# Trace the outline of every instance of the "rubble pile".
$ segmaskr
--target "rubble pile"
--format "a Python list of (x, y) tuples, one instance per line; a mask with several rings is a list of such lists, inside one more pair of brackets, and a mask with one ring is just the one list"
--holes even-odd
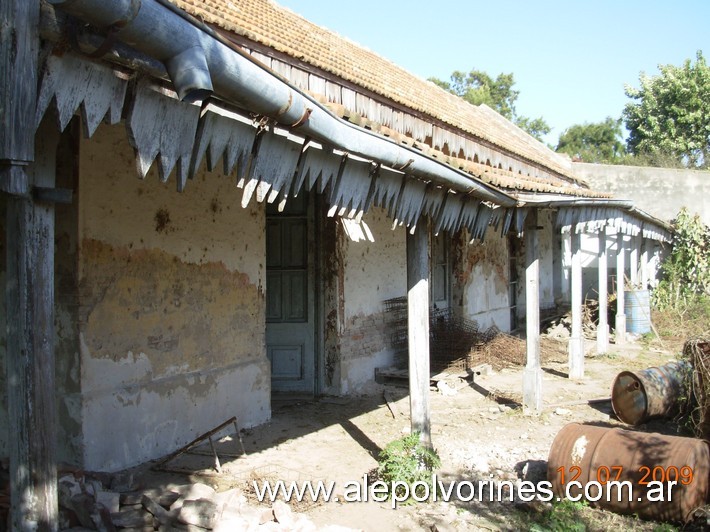
[[(59, 530), (87, 530), (111, 531), (118, 530), (190, 530), (194, 531), (205, 530), (225, 531), (244, 530), (312, 531), (324, 529), (317, 526), (304, 514), (294, 512), (288, 504), (278, 499), (270, 506), (251, 505), (239, 487), (220, 492), (205, 484), (170, 485), (163, 489), (152, 489), (129, 491), (119, 491), (123, 488), (111, 482), (111, 488), (106, 488), (101, 480), (79, 472), (60, 475), (58, 482), (59, 514)], [(342, 527), (334, 527), (333, 530), (347, 530)]]

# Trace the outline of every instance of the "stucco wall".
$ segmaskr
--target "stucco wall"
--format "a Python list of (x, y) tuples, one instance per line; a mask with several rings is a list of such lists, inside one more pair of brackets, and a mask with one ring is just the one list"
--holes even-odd
[(710, 226), (710, 171), (681, 170), (644, 167), (573, 163), (573, 172), (579, 177), (587, 181), (592, 188), (612, 193), (617, 199), (631, 199), (636, 206), (658, 218), (668, 221), (674, 218), (683, 206), (687, 207), (691, 213), (698, 213), (705, 224)]
[(461, 262), (455, 265), (454, 282), (460, 283), (463, 289), (462, 308), (464, 317), (475, 320), (482, 330), (494, 325), (503, 331), (510, 331), (509, 284), (509, 253), (507, 239), (500, 236), (500, 231), (489, 227), (483, 242), (476, 241), (472, 244), (466, 244), (462, 249)]
[(240, 207), (241, 192), (232, 179), (217, 173), (200, 173), (182, 194), (175, 191), (175, 182), (161, 183), (153, 169), (144, 182), (134, 177), (135, 156), (127, 141), (124, 126), (101, 126), (92, 139), (81, 143), (79, 199), (80, 262), (79, 267), (81, 386), (85, 468), (114, 471), (167, 453), (236, 414), (242, 428), (266, 421), (270, 415), (270, 373), (264, 345), (265, 316), (264, 299), (265, 216), (263, 206)]
[(400, 226), (392, 231), (392, 221), (382, 209), (374, 208), (363, 218), (362, 229), (364, 238), (356, 242), (345, 230), (342, 241), (344, 317), (344, 324), (341, 336), (341, 393), (351, 393), (361, 391), (373, 383), (375, 368), (391, 365), (393, 358), (393, 352), (389, 345), (389, 336), (383, 302), (388, 299), (406, 295), (406, 232)]

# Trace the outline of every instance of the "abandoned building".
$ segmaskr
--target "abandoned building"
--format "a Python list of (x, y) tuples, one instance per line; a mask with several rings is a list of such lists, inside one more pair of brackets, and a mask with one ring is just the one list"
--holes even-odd
[[(9, 456), (15, 483), (13, 507), (42, 499), (58, 461), (92, 470), (115, 471), (165, 455), (233, 415), (244, 428), (268, 421), (273, 393), (348, 395), (373, 387), (375, 370), (395, 363), (388, 327), (386, 302), (402, 297), (407, 306), (412, 421), (426, 433), (429, 372), (429, 312), (444, 309), (489, 328), (527, 331), (528, 360), (523, 387), (526, 407), (539, 408), (542, 395), (538, 344), (539, 312), (563, 303), (571, 304), (570, 377), (584, 377), (580, 308), (584, 291), (592, 287), (605, 303), (607, 290), (618, 290), (617, 342), (624, 333), (623, 271), (634, 284), (652, 285), (662, 244), (670, 241), (669, 227), (621, 199), (593, 190), (574, 176), (570, 159), (555, 153), (486, 106), (474, 106), (268, 0), (198, 2), (194, 0), (8, 0), (0, 9), (14, 31), (2, 34), (1, 216), (7, 226), (0, 239), (5, 257), (0, 274), (6, 295), (0, 305), (8, 329), (0, 344), (0, 456)], [(599, 349), (606, 349), (607, 326), (599, 326)]]

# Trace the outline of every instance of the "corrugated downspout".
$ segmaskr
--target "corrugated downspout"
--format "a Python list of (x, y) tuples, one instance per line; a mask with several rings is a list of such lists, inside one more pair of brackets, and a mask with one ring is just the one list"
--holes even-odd
[[(270, 117), (289, 128), (297, 128), (298, 132), (348, 152), (466, 194), (506, 207), (516, 206), (517, 200), (480, 180), (428, 157), (416, 150), (396, 143), (386, 138), (343, 121), (311, 98), (297, 90), (269, 71), (176, 14), (156, 0), (49, 0), (49, 3), (94, 26), (115, 32), (117, 39), (165, 63), (181, 98), (198, 99), (213, 89), (204, 82), (211, 80), (214, 92), (217, 96), (252, 112)], [(193, 53), (204, 54), (204, 64), (199, 58), (194, 68), (189, 60), (184, 64), (176, 58), (185, 57)], [(182, 75), (188, 78), (187, 73), (193, 74), (184, 85)], [(172, 72), (170, 65), (179, 63)]]

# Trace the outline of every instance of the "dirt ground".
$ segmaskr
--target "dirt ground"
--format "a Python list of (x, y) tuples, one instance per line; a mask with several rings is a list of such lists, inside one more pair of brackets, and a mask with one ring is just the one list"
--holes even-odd
[[(547, 457), (554, 437), (562, 427), (571, 422), (594, 422), (611, 426), (623, 426), (614, 416), (609, 402), (586, 402), (609, 397), (612, 382), (619, 371), (640, 369), (661, 365), (675, 358), (675, 354), (638, 341), (620, 347), (612, 344), (608, 354), (596, 357), (592, 341), (585, 363), (585, 378), (579, 382), (568, 379), (566, 362), (560, 361), (543, 363), (544, 409), (537, 414), (524, 413), (515, 400), (521, 394), (522, 368), (511, 368), (475, 376), (471, 381), (452, 376), (445, 380), (455, 393), (447, 396), (433, 388), (430, 394), (433, 443), (442, 460), (440, 479), (476, 480), (492, 478), (496, 480), (545, 479)], [(213, 472), (211, 458), (205, 454), (185, 455), (170, 465), (203, 471), (189, 480), (214, 484), (218, 490), (249, 485), (251, 478), (293, 480), (332, 480), (336, 482), (336, 493), (341, 493), (345, 482), (362, 480), (377, 464), (376, 458), (381, 448), (410, 431), (408, 394), (405, 387), (386, 385), (369, 395), (352, 398), (322, 398), (315, 400), (274, 400), (272, 421), (262, 426), (242, 431), (242, 439), (247, 455), (242, 455), (236, 438), (226, 438), (217, 445), (223, 472), (218, 475)], [(414, 530), (515, 530), (541, 523), (539, 530), (562, 529), (565, 525), (545, 524), (543, 515), (551, 508), (494, 502), (474, 502), (468, 503), (419, 503), (391, 508), (390, 503), (362, 502), (358, 503), (332, 502), (292, 508), (303, 513), (319, 527), (331, 525), (369, 531)], [(619, 527), (654, 530), (657, 524), (588, 508), (577, 508), (581, 513), (570, 517), (590, 530), (606, 530)], [(185, 475), (171, 475), (152, 472), (139, 480), (144, 484), (168, 484)], [(670, 421), (653, 421), (639, 430), (673, 433), (675, 429)]]

